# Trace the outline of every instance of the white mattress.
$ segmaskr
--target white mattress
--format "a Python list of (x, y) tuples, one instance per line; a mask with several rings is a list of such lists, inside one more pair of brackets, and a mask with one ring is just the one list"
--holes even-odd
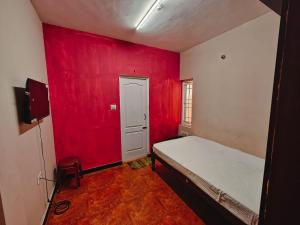
[(154, 144), (154, 152), (176, 169), (181, 172), (204, 191), (240, 219), (247, 224), (257, 224), (260, 205), (260, 200), (262, 188), (264, 167), (264, 160), (240, 151), (217, 143), (206, 139), (194, 136), (190, 136)]

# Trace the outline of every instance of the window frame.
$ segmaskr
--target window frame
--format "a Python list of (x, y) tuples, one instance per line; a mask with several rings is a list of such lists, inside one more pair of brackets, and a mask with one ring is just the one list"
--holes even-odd
[[(193, 87), (194, 89), (193, 81), (192, 79), (188, 79), (186, 80), (182, 80), (182, 95), (181, 114), (181, 125), (190, 128), (192, 125), (192, 120), (193, 98)], [(190, 84), (191, 84), (191, 93), (192, 91), (191, 97), (191, 101), (190, 105), (191, 111), (191, 115), (190, 122), (187, 122), (186, 119), (186, 108), (188, 108), (184, 105), (186, 105), (187, 85)]]

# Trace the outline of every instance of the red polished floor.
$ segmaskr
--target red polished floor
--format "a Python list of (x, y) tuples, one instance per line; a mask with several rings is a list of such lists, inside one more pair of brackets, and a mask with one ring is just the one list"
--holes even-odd
[(63, 190), (54, 197), (56, 201), (67, 199), (72, 202), (71, 207), (67, 212), (61, 215), (54, 215), (51, 211), (48, 220), (47, 225), (159, 225), (205, 225), (203, 221), (187, 206), (165, 182), (155, 173), (151, 171), (150, 167), (133, 170), (126, 164), (121, 166), (85, 175), (81, 182), (81, 187), (78, 189), (67, 189)]

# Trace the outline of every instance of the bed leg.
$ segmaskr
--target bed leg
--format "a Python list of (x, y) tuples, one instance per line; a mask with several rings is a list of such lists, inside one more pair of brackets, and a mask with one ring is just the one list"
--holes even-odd
[(155, 157), (156, 159), (155, 154), (153, 151), (151, 155), (152, 167), (152, 171), (155, 171)]

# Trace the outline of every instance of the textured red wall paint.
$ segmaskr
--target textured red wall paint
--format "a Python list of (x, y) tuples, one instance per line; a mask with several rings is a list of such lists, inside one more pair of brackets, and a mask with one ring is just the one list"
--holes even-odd
[[(92, 168), (121, 160), (121, 141), (119, 101), (119, 74), (127, 74), (137, 76), (141, 75), (149, 77), (150, 87), (150, 102), (149, 106), (150, 114), (150, 144), (160, 141), (177, 134), (181, 111), (181, 85), (179, 79), (179, 53), (172, 52), (82, 32), (44, 24), (44, 34), (52, 116), (57, 160), (70, 155), (78, 155), (82, 160), (84, 169)], [(117, 111), (110, 111), (110, 104), (117, 104)]]

